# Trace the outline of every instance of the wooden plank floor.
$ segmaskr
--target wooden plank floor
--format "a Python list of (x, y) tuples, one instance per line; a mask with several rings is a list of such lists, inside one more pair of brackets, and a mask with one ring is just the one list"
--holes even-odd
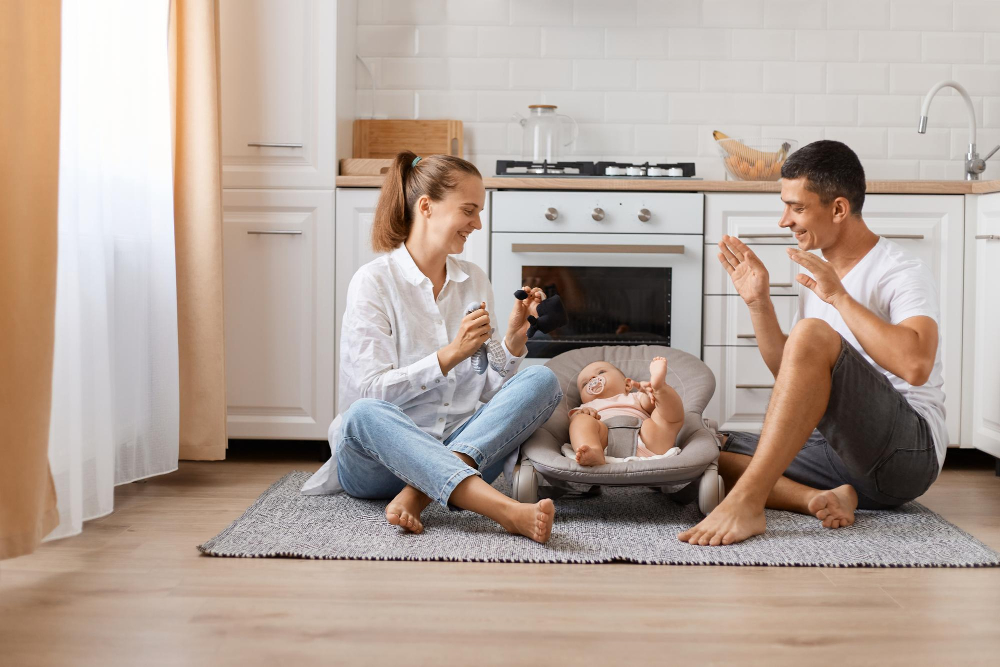
[[(4, 666), (264, 665), (353, 664), (580, 665), (690, 663), (701, 664), (1000, 665), (1000, 569), (858, 569), (372, 562), (212, 558), (200, 556), (194, 547), (232, 522), (271, 483), (288, 470), (318, 468), (315, 456), (304, 444), (234, 445), (228, 462), (182, 463), (179, 472), (117, 489), (115, 513), (87, 524), (80, 536), (43, 545), (34, 555), (0, 563), (0, 664)], [(952, 451), (942, 477), (921, 501), (993, 548), (1000, 550), (1000, 482), (985, 454)]]

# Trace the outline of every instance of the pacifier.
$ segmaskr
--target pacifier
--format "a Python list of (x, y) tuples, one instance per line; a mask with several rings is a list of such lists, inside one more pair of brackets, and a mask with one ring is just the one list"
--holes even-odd
[(605, 376), (597, 375), (590, 380), (585, 387), (585, 390), (592, 395), (598, 395), (602, 393), (606, 384)]

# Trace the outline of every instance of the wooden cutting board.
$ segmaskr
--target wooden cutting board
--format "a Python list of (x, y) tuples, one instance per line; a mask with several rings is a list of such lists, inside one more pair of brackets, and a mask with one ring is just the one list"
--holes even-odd
[(401, 150), (409, 150), (421, 156), (436, 154), (463, 156), (463, 122), (455, 120), (380, 120), (358, 119), (354, 121), (353, 158), (370, 158), (393, 159)]

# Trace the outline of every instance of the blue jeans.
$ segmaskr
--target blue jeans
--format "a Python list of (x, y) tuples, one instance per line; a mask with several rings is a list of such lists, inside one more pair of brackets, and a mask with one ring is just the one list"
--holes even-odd
[[(544, 366), (529, 366), (516, 373), (494, 396), (443, 442), (424, 432), (396, 405), (377, 399), (359, 399), (344, 413), (340, 441), (336, 451), (339, 481), (350, 496), (372, 499), (392, 498), (407, 485), (415, 487), (447, 508), (450, 495), (460, 482), (473, 475), (479, 475), (490, 484), (500, 475), (506, 457), (517, 448), (542, 424), (549, 418), (562, 397), (560, 384), (553, 372)], [(468, 465), (454, 453), (463, 453), (474, 460), (476, 469)]]

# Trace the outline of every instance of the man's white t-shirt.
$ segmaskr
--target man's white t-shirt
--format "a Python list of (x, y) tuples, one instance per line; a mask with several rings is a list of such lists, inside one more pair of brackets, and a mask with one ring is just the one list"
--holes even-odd
[[(850, 296), (884, 320), (894, 325), (914, 316), (924, 316), (933, 319), (940, 326), (940, 305), (938, 289), (931, 270), (923, 261), (907, 252), (897, 244), (881, 237), (876, 245), (842, 278), (842, 284)], [(795, 321), (805, 318), (815, 318), (823, 320), (839, 333), (878, 370), (883, 373), (917, 413), (924, 417), (933, 436), (940, 469), (943, 465), (948, 442), (944, 404), (943, 379), (940, 340), (931, 373), (925, 385), (914, 386), (875, 363), (858, 341), (835, 308), (821, 299), (810, 289), (800, 286), (798, 309)]]

